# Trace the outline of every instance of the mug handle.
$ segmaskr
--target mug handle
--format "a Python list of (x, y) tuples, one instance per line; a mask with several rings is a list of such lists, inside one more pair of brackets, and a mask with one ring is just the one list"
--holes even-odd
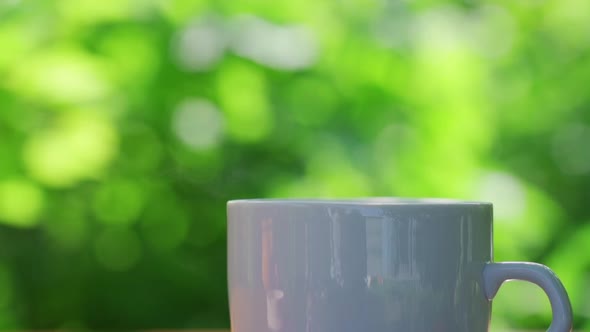
[(561, 282), (552, 270), (545, 266), (540, 264), (527, 262), (500, 262), (498, 263), (489, 263), (484, 267), (483, 276), (483, 280), (485, 292), (487, 299), (491, 301), (495, 296), (503, 282), (513, 280), (521, 280), (531, 282), (542, 288), (549, 298), (552, 310), (553, 320), (547, 332), (570, 332), (572, 329), (572, 308), (566, 291)]

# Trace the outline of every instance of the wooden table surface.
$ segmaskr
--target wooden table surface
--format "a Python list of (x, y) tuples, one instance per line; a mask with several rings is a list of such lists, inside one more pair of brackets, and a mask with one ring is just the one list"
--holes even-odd
[[(522, 330), (521, 330), (492, 330), (489, 332), (544, 332), (542, 331)], [(194, 331), (189, 330), (185, 330), (182, 332), (232, 332), (229, 330), (192, 330)], [(173, 332), (171, 331), (151, 331), (154, 332)]]

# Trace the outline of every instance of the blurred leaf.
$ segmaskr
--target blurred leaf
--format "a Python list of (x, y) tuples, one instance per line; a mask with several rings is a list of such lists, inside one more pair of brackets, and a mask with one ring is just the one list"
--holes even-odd
[(113, 127), (112, 123), (102, 113), (92, 110), (72, 110), (58, 114), (54, 124), (32, 135), (26, 144), (24, 151), (24, 157), (26, 165), (31, 175), (37, 180), (49, 186), (62, 187), (74, 185), (78, 180), (97, 177), (116, 155), (118, 146), (118, 134)]
[(16, 227), (22, 227), (26, 228), (34, 226), (40, 221), (40, 215), (42, 211), (44, 203), (44, 193), (37, 185), (27, 180), (19, 179), (9, 179), (11, 180), (0, 181), (0, 222)]

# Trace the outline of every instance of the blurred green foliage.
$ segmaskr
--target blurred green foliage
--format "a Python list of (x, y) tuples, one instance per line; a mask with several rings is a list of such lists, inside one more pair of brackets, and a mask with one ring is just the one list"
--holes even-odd
[[(513, 0), (452, 2), (439, 0), (230, 1), (220, 0), (46, 0), (0, 0), (0, 328), (113, 328), (118, 329), (228, 326), (225, 256), (225, 201), (232, 198), (295, 196), (434, 196), (489, 200), (495, 203), (496, 260), (532, 260), (549, 264), (563, 280), (572, 298), (578, 328), (590, 327), (590, 190), (590, 2), (583, 0)], [(495, 301), (493, 327), (543, 328), (551, 321), (548, 302), (538, 288), (521, 283), (505, 285)]]

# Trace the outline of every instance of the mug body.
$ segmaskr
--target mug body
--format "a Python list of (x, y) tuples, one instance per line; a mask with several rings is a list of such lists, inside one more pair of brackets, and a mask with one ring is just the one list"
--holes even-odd
[(228, 280), (232, 332), (363, 332), (488, 332), (491, 304), (486, 297), (482, 283), (482, 272), (486, 263), (492, 261), (492, 206), (488, 203), (439, 200), (387, 199), (334, 200), (241, 200), (228, 202)]

